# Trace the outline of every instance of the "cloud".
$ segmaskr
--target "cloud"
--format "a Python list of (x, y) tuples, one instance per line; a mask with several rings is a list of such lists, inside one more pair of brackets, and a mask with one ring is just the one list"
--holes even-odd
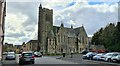
[[(53, 17), (54, 22), (53, 25), (58, 26), (60, 26), (61, 23), (64, 23), (65, 27), (70, 27), (72, 24), (74, 28), (79, 27), (83, 24), (86, 30), (88, 35), (91, 36), (92, 36), (95, 31), (102, 27), (103, 27), (110, 22), (117, 22), (118, 18), (117, 11), (118, 8), (116, 3), (112, 3), (111, 6), (109, 3), (105, 3), (99, 4), (90, 5), (87, 0), (84, 0), (87, 2), (81, 2), (81, 0), (79, 0), (79, 2), (76, 0), (62, 0), (65, 2), (63, 2), (59, 0), (51, 0), (51, 2), (46, 2), (46, 0), (42, 0), (40, 3), (34, 2), (8, 2), (7, 5), (7, 10), (5, 32), (5, 36), (6, 34), (5, 40), (6, 42), (10, 42), (14, 44), (19, 44), (23, 42), (27, 42), (29, 40), (33, 39), (37, 39), (37, 34), (38, 12), (38, 8), (40, 4), (41, 3), (44, 9), (45, 8), (53, 9), (54, 12), (52, 13), (54, 14)], [(59, 2), (56, 2), (57, 1)]]
[[(102, 28), (100, 27), (105, 27), (107, 23), (108, 24), (110, 22), (117, 22), (118, 20), (117, 16), (118, 18), (117, 10), (118, 12), (117, 7), (118, 9), (117, 4), (118, 3), (111, 4), (113, 5), (110, 5), (106, 3), (102, 4), (90, 5), (87, 3), (78, 2), (72, 6), (67, 8), (62, 11), (58, 12), (58, 15), (55, 15), (54, 23), (57, 24), (61, 25), (60, 24), (59, 22), (61, 21), (65, 23), (67, 22), (69, 25), (68, 27), (71, 25), (69, 24), (73, 24), (74, 28), (81, 26), (82, 24), (84, 25), (86, 30), (88, 34), (88, 35), (92, 35), (95, 31), (96, 33), (96, 30)], [(72, 20), (72, 23), (71, 22)]]
[(21, 42), (25, 42), (29, 41), (29, 37), (21, 37), (19, 41)]
[[(8, 2), (7, 5), (7, 11), (5, 27), (6, 28), (5, 31), (5, 41), (10, 42), (14, 44), (17, 44), (27, 41), (29, 37), (29, 41), (31, 39), (38, 39), (35, 37), (37, 32), (36, 30), (37, 28), (36, 29), (37, 21), (37, 14), (38, 4), (27, 2), (26, 3), (22, 2), (21, 3), (17, 2)], [(17, 39), (12, 39), (12, 38), (16, 38)], [(10, 41), (10, 40), (14, 40), (15, 41)], [(35, 7), (37, 8), (34, 8)], [(23, 37), (25, 38), (22, 38)]]
[(24, 22), (23, 21), (22, 26), (25, 27), (29, 25), (33, 25), (37, 24), (37, 16), (38, 18), (37, 13), (37, 9), (39, 8), (34, 8), (39, 6), (35, 4), (37, 3), (27, 2), (21, 2), (23, 3), (19, 2), (8, 2), (7, 7), (9, 7), (7, 10), (7, 14), (8, 12), (11, 13), (15, 13), (13, 14), (20, 13), (27, 16), (27, 18), (26, 22)]
[(18, 38), (26, 35), (23, 33), (9, 33), (5, 36), (7, 37), (14, 38)]

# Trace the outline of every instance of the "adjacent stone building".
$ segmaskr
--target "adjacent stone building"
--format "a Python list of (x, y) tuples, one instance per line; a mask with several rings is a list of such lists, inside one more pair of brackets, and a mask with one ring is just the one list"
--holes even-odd
[(26, 43), (26, 47), (22, 49), (27, 49), (23, 51), (37, 51), (37, 48), (38, 44), (37, 40), (31, 40)]
[(27, 47), (25, 43), (26, 42), (23, 42), (21, 48), (23, 51), (27, 51), (27, 48), (25, 47)]
[(14, 51), (14, 47), (13, 44), (11, 44), (5, 43), (3, 46), (3, 52), (7, 52)]
[(63, 23), (62, 22), (60, 26), (53, 26), (53, 12), (52, 8), (51, 10), (46, 8), (42, 8), (42, 6), (40, 3), (39, 10), (38, 25), (38, 46), (40, 46), (40, 50), (43, 51), (44, 54), (48, 53), (49, 54), (54, 54), (52, 53), (60, 54), (64, 52), (66, 53), (70, 53), (72, 51), (75, 53), (79, 53), (81, 50), (86, 49), (87, 49), (88, 41), (88, 37), (86, 32), (84, 26), (79, 27), (77, 28), (73, 28), (72, 24), (70, 28), (66, 27), (65, 28)]
[(14, 45), (14, 49), (15, 53), (20, 53), (21, 48), (22, 50), (22, 45)]

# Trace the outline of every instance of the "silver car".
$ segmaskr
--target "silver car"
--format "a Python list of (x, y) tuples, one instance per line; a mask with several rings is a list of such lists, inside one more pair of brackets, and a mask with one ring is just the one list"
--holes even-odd
[(114, 56), (118, 55), (120, 53), (116, 52), (110, 52), (112, 53), (108, 53), (104, 55), (101, 59), (108, 62), (111, 62), (111, 58)]
[(6, 58), (6, 60), (15, 60), (15, 56), (16, 57), (14, 52), (8, 52)]
[(111, 58), (112, 62), (115, 62), (120, 63), (120, 54)]
[(93, 60), (99, 60), (97, 61), (101, 60), (101, 57), (106, 54), (104, 53), (100, 53), (98, 54), (94, 56), (93, 55)]

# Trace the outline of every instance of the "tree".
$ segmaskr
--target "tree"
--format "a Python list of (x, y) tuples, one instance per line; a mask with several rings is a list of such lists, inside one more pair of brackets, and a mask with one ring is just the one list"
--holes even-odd
[(113, 23), (108, 24), (105, 28), (101, 28), (100, 30), (93, 34), (95, 35), (92, 37), (92, 42), (94, 45), (94, 43), (98, 45), (104, 45), (106, 49), (110, 50), (111, 51), (120, 51), (120, 40), (119, 42), (120, 36), (120, 22), (118, 22), (116, 27)]

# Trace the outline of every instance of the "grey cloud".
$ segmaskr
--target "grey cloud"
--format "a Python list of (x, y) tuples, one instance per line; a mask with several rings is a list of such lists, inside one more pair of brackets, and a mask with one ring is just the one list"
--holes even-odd
[(7, 29), (8, 31), (8, 29), (12, 31), (15, 31), (15, 27), (8, 24), (6, 24), (8, 25), (4, 27)]
[[(56, 15), (54, 19), (54, 25), (60, 26), (61, 22), (63, 22), (64, 23), (66, 27), (70, 27), (70, 24), (68, 22), (71, 20), (75, 21), (76, 26), (75, 24), (74, 26), (75, 28), (81, 26), (82, 24), (84, 25), (86, 30), (89, 35), (91, 35), (98, 29), (110, 22), (116, 22), (117, 20), (117, 12), (108, 12), (104, 13), (102, 12), (98, 12), (95, 8), (91, 8), (87, 7), (89, 8), (84, 7), (84, 8), (77, 9), (73, 11), (71, 10), (73, 9), (67, 9), (61, 13), (60, 14), (60, 15)], [(12, 2), (14, 3), (8, 2), (7, 5), (7, 12), (10, 13), (15, 13), (13, 14), (22, 13), (23, 15), (27, 15), (28, 17), (27, 21), (26, 21), (21, 25), (24, 27), (23, 31), (25, 31), (25, 33), (9, 33), (5, 36), (8, 37), (12, 37), (16, 38), (20, 37), (21, 38), (20, 41), (21, 42), (29, 40), (30, 39), (25, 37), (24, 37), (27, 30), (27, 32), (33, 32), (35, 29), (35, 25), (37, 24), (38, 20), (38, 11), (39, 3), (27, 2), (29, 3), (25, 2), (26, 3), (22, 2), (24, 3), (20, 2), (21, 3), (17, 2)], [(55, 10), (59, 10), (64, 9), (60, 6), (56, 6), (59, 8), (53, 7)], [(68, 16), (68, 13), (70, 13), (70, 16)], [(15, 28), (13, 27), (9, 28), (11, 29)], [(28, 35), (29, 38), (30, 36), (31, 35), (26, 34), (27, 35)], [(61, 14), (63, 16), (60, 16)], [(57, 19), (59, 18), (60, 20)]]
[(22, 24), (23, 27), (30, 26), (28, 25), (33, 25), (37, 24), (37, 20), (38, 16), (37, 18), (38, 10), (38, 8), (39, 4), (34, 2), (8, 2), (7, 7), (8, 7), (7, 11), (8, 9), (8, 13), (14, 13), (15, 14), (20, 12), (21, 13), (28, 16), (28, 17), (27, 21)]
[(25, 42), (29, 40), (29, 38), (25, 37), (21, 37), (19, 41), (20, 42)]
[(23, 36), (25, 36), (25, 34), (23, 33), (8, 33), (5, 37), (15, 38), (19, 38)]
[(27, 26), (26, 28), (25, 26), (25, 31), (30, 32), (36, 31), (35, 30), (35, 26)]
[[(106, 13), (102, 12), (98, 12), (95, 8), (85, 7), (81, 9), (76, 9), (75, 11), (69, 10), (71, 9), (66, 10), (60, 14), (65, 17), (64, 18), (63, 20), (60, 16), (55, 17), (55, 22), (54, 20), (55, 24), (59, 24), (59, 22), (62, 21), (66, 23), (67, 21), (68, 23), (70, 19), (71, 20), (75, 21), (76, 25), (74, 25), (75, 29), (77, 27), (79, 27), (83, 24), (84, 25), (86, 30), (88, 34), (88, 35), (92, 35), (95, 31), (96, 33), (96, 30), (100, 29), (101, 27), (105, 27), (108, 23), (113, 22), (111, 23), (115, 22), (114, 23), (118, 21), (118, 20), (117, 16), (118, 18), (117, 8), (115, 12), (104, 12)], [(67, 16), (68, 13), (70, 13), (70, 16)], [(58, 19), (57, 21), (57, 18), (61, 18), (60, 21)], [(69, 27), (69, 25), (66, 26)]]
[[(85, 12), (86, 11), (81, 12), (85, 15), (80, 18), (82, 19), (77, 19), (77, 21), (83, 20), (82, 21), (81, 23), (85, 25), (88, 32), (88, 34), (93, 34), (96, 30), (102, 28), (100, 27), (105, 27), (108, 23), (113, 22), (111, 23), (115, 22), (113, 23), (117, 22), (118, 18), (117, 20), (117, 12), (113, 12), (112, 14), (112, 12), (108, 12), (104, 13), (95, 11), (94, 9), (89, 9), (88, 7), (89, 11)], [(78, 15), (78, 17), (79, 17), (79, 16)]]

